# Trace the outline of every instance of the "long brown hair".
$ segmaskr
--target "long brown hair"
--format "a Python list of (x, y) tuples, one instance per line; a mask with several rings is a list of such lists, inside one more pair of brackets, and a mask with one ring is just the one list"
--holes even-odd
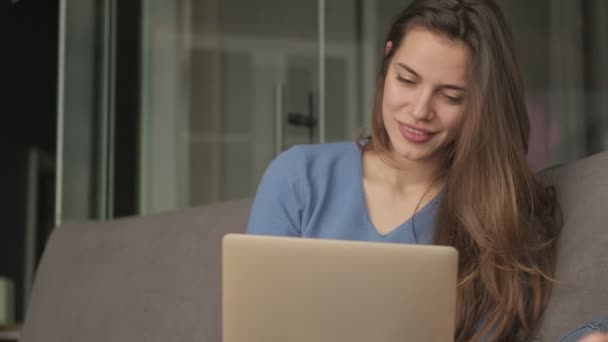
[(464, 119), (457, 135), (444, 151), (444, 165), (442, 177), (445, 181), (446, 190), (439, 207), (434, 236), (434, 244), (454, 246), (460, 252), (456, 341), (477, 341), (488, 335), (490, 341), (503, 340), (514, 341), (530, 339), (538, 327), (541, 316), (551, 294), (556, 261), (556, 241), (561, 228), (561, 214), (552, 188), (541, 184), (529, 167), (526, 157), (530, 130), (523, 83), (514, 48), (512, 34), (500, 9), (492, 0), (416, 0), (396, 18), (389, 31), (386, 42), (392, 42), (393, 48), (384, 55), (377, 83), (372, 116), (372, 136), (363, 149), (378, 152), (386, 156), (392, 147), (382, 119), (383, 88), (389, 65), (409, 29), (414, 26), (425, 28), (453, 39), (465, 42), (471, 50)]

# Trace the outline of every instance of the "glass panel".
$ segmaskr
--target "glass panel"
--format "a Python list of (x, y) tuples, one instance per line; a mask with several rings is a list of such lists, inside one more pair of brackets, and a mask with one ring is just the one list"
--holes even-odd
[(108, 26), (104, 19), (104, 13), (100, 10), (100, 2), (92, 0), (67, 2), (62, 8), (61, 19), (63, 28), (60, 32), (60, 44), (58, 112), (59, 127), (58, 152), (58, 176), (56, 219), (58, 223), (67, 220), (98, 218), (105, 218), (107, 199), (106, 195), (107, 166), (107, 97), (107, 86), (105, 82), (111, 73), (107, 68), (109, 48), (107, 42), (109, 38), (107, 34)]
[(145, 213), (252, 196), (263, 172), (277, 152), (295, 144), (319, 141), (318, 126), (310, 125), (318, 115), (318, 2), (302, 0), (265, 0), (261, 1), (231, 0), (178, 1), (168, 2), (150, 0), (144, 2), (142, 105), (142, 142), (140, 196), (140, 212)]
[(529, 160), (533, 168), (540, 169), (549, 165), (576, 159), (608, 148), (604, 138), (608, 135), (608, 113), (601, 96), (595, 95), (603, 93), (605, 98), (607, 89), (605, 80), (608, 75), (608, 71), (601, 62), (607, 58), (608, 38), (607, 26), (603, 24), (608, 18), (608, 9), (606, 1), (548, 0), (531, 3), (522, 0), (512, 1), (500, 0), (499, 2), (512, 26), (526, 86), (532, 133), (530, 143)]

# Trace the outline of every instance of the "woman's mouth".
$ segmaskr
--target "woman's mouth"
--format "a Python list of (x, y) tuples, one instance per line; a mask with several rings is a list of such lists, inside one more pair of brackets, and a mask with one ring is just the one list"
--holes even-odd
[(398, 122), (400, 131), (402, 136), (407, 140), (413, 143), (418, 144), (422, 144), (427, 142), (435, 136), (437, 132), (432, 132), (427, 130), (410, 125)]

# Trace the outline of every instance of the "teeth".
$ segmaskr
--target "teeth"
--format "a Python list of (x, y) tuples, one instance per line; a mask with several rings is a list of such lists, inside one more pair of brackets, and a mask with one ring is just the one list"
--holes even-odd
[(407, 131), (408, 131), (414, 134), (419, 135), (426, 135), (421, 131), (420, 131), (413, 129), (409, 127), (405, 127)]

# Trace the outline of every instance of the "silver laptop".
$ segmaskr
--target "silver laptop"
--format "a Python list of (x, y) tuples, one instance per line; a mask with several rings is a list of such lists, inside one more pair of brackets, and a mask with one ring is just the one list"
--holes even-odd
[(450, 247), (275, 237), (229, 234), (223, 238), (223, 342), (372, 342), (413, 341), (453, 341), (454, 337), (458, 251)]

